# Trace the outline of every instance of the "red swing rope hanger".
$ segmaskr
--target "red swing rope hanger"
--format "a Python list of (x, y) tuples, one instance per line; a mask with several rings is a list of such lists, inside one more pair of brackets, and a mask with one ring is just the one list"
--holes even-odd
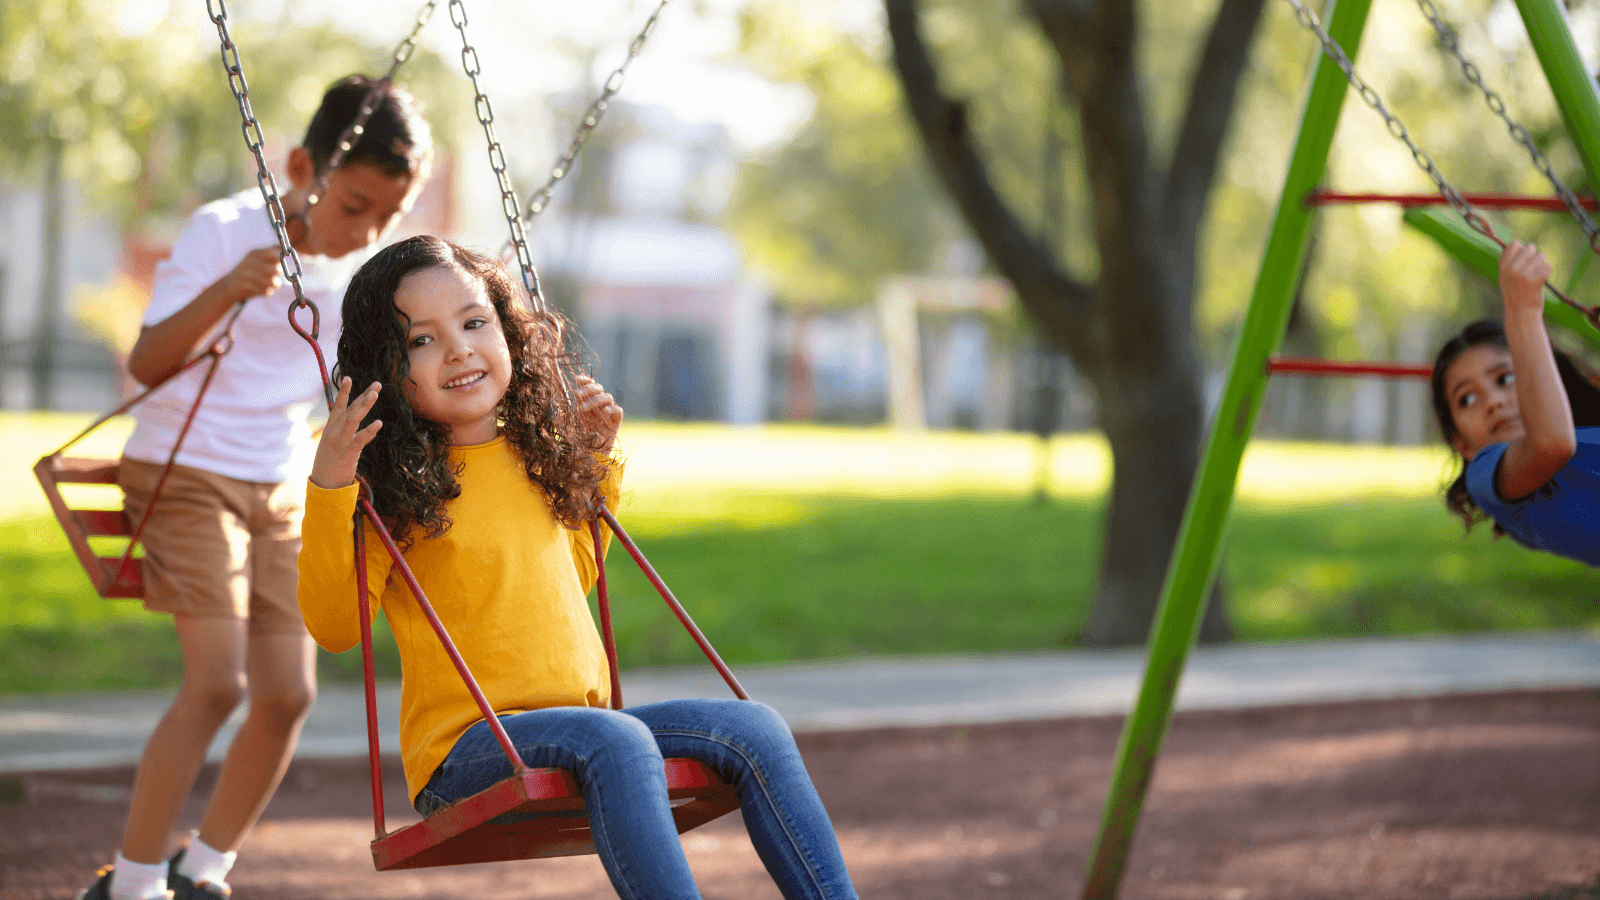
[[(443, 864), (584, 851), (593, 844), (571, 842), (533, 855), (522, 851), (528, 847), (507, 847), (503, 834), (498, 846), (466, 855), (462, 851), (420, 859), (466, 825), (459, 814), (490, 794), (488, 804), (504, 801), (507, 792), (497, 787), (447, 808), (458, 814), (438, 829), (426, 821), (391, 834), (385, 828), (381, 784), (369, 597), (366, 584), (364, 530), (354, 530), (357, 603), (360, 611), (375, 829), (374, 856), (380, 868)], [(274, 179), (264, 161), (262, 128), (251, 110), (248, 89), (236, 47), (228, 32), (225, 0), (208, 0), (208, 14), (218, 30), (224, 66), (241, 115), (246, 142), (256, 161), (258, 181), (280, 248), (280, 262), (296, 296), (288, 310), (289, 325), (311, 346), (326, 394), (333, 394), (327, 366), (317, 342), (320, 318), (316, 304), (304, 296), (298, 258), (287, 233), (287, 224)], [(570, 776), (527, 768), (371, 502), (370, 485), (360, 476), (359, 510), (378, 535), (510, 762), (514, 775), (501, 784), (520, 783), (524, 802), (539, 789), (557, 795), (556, 804), (569, 806), (573, 791)], [(603, 517), (739, 699), (750, 699), (748, 695), (601, 500), (590, 526), (596, 552), (598, 595), (612, 687), (612, 706), (620, 709), (620, 692), (598, 520)], [(503, 204), (531, 298), (539, 305), (538, 283), (517, 214), (519, 208), (505, 171), (503, 150), (494, 135), (492, 107), (477, 82), (477, 55), (466, 33), (466, 12), (461, 0), (450, 0), (451, 18), (461, 36), (463, 64), (474, 85), (476, 106), (489, 146), (489, 156), (501, 186)], [(737, 806), (696, 797), (679, 809), (687, 814), (678, 819), (692, 827)], [(731, 793), (707, 772), (687, 772), (722, 794)], [(397, 837), (403, 845), (386, 865), (380, 845)], [(485, 824), (505, 808), (478, 809)], [(311, 327), (303, 327), (297, 315), (302, 308), (311, 310)], [(430, 0), (417, 26), (425, 22), (437, 0)], [(396, 56), (415, 40), (415, 30)]]
[[(1468, 225), (1503, 249), (1506, 245), (1490, 224), (1457, 189), (1445, 179), (1428, 153), (1415, 143), (1402, 121), (1386, 108), (1380, 95), (1362, 78), (1341, 46), (1323, 27), (1317, 15), (1300, 0), (1288, 0), (1301, 24), (1316, 35), (1325, 53), (1341, 70), (1349, 83), (1369, 106), (1382, 117), (1390, 134), (1405, 144), (1410, 151), (1414, 161), (1431, 180), (1442, 197)], [(1541, 169), (1558, 187), (1558, 193), (1574, 200), (1567, 206), (1584, 227), (1593, 248), (1600, 253), (1600, 232), (1571, 192), (1556, 179), (1547, 159)], [(1600, 308), (1579, 304), (1554, 285), (1547, 283), (1546, 287), (1563, 303), (1583, 314), (1593, 327), (1600, 328)], [(1483, 85), (1480, 77), (1474, 80), (1490, 99), (1490, 105), (1508, 122), (1519, 141), (1528, 133), (1505, 115), (1503, 102)], [(1461, 53), (1457, 43), (1453, 48), (1471, 78), (1478, 70)], [(1528, 137), (1524, 145), (1535, 152), (1536, 164), (1543, 157)], [(1431, 9), (1431, 3), (1426, 3), (1425, 10)], [(1439, 24), (1436, 14), (1431, 19)]]

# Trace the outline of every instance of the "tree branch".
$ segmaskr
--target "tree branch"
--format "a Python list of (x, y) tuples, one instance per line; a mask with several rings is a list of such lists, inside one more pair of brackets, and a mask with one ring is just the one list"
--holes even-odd
[(934, 168), (994, 263), (1010, 280), (1024, 306), (1052, 339), (1077, 353), (1082, 348), (1076, 318), (1092, 300), (1092, 290), (1062, 272), (1051, 249), (1041, 244), (1002, 201), (972, 140), (964, 105), (945, 96), (922, 36), (916, 0), (885, 0), (894, 61), (912, 117), (922, 134)]
[(1183, 281), (1172, 278), (1171, 252), (1161, 222), (1161, 176), (1151, 165), (1143, 102), (1135, 62), (1137, 19), (1134, 0), (1031, 0), (1028, 7), (1060, 60), (1066, 85), (1077, 102), (1085, 166), (1093, 202), (1096, 244), (1101, 254), (1096, 296), (1099, 304), (1114, 304), (1130, 315), (1106, 317), (1102, 351), (1132, 369), (1155, 370), (1188, 332), (1189, 290)]
[(1182, 243), (1195, 241), (1215, 176), (1238, 89), (1262, 15), (1265, 0), (1222, 0), (1193, 76), (1188, 104), (1169, 168), (1164, 192), (1169, 239)]

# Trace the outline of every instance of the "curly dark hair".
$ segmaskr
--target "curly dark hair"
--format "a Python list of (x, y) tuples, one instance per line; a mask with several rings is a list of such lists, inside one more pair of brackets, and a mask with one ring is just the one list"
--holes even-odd
[(371, 486), (373, 505), (402, 546), (409, 546), (417, 527), (430, 539), (446, 533), (451, 524), (445, 508), (459, 493), (460, 463), (451, 459), (448, 427), (419, 416), (407, 401), (404, 386), (409, 376), (408, 321), (395, 305), (394, 296), (406, 275), (432, 267), (449, 267), (478, 280), (495, 309), (510, 355), (513, 375), (498, 409), (502, 432), (520, 459), (530, 481), (545, 493), (557, 518), (570, 528), (580, 527), (592, 517), (601, 482), (613, 463), (598, 456), (605, 438), (571, 409), (562, 371), (574, 358), (565, 348), (571, 325), (555, 313), (529, 310), (502, 266), (493, 259), (437, 237), (416, 236), (385, 247), (356, 272), (345, 295), (335, 380), (348, 375), (355, 391), (377, 381), (383, 388), (367, 420), (380, 419), (385, 423), (361, 455), (357, 470)]
[[(1506, 348), (1508, 344), (1503, 322), (1497, 319), (1484, 319), (1470, 323), (1443, 345), (1436, 357), (1430, 381), (1430, 397), (1436, 423), (1445, 442), (1453, 447), (1458, 432), (1444, 381), (1449, 367), (1468, 350), (1474, 347), (1488, 345)], [(1600, 390), (1589, 373), (1566, 353), (1552, 346), (1553, 356), (1569, 402), (1576, 427), (1600, 425)], [(1477, 522), (1489, 519), (1473, 501), (1466, 486), (1465, 471), (1466, 460), (1461, 460), (1461, 470), (1445, 490), (1445, 504), (1451, 512), (1461, 518), (1469, 531)], [(1505, 533), (1497, 522), (1492, 525), (1497, 535)]]

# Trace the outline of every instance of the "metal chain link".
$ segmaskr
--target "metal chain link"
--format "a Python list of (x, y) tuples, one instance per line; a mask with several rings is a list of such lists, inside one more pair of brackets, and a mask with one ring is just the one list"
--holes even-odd
[(1301, 24), (1314, 32), (1319, 40), (1326, 55), (1341, 69), (1350, 85), (1355, 88), (1364, 101), (1383, 118), (1389, 133), (1406, 144), (1414, 160), (1458, 214), (1478, 231), (1498, 243), (1503, 244), (1488, 223), (1441, 174), (1429, 154), (1414, 142), (1404, 124), (1386, 108), (1380, 95), (1355, 70), (1352, 62), (1338, 42), (1327, 33), (1317, 16), (1300, 0), (1286, 0), (1292, 5)]
[[(287, 221), (275, 181), (264, 157), (264, 139), (260, 125), (251, 108), (247, 84), (237, 50), (228, 30), (225, 0), (207, 0), (207, 13), (218, 30), (224, 67), (240, 113), (245, 141), (256, 162), (258, 183), (280, 250), (280, 267), (293, 290), (294, 299), (289, 305), (287, 313), (291, 327), (310, 343), (318, 362), (325, 393), (331, 406), (333, 397), (328, 373), (318, 340), (320, 326), (320, 312), (314, 303), (306, 298), (302, 282), (302, 271), (298, 255), (292, 245), (287, 230)], [(296, 317), (297, 311), (308, 308), (311, 312), (311, 325), (309, 330), (302, 327)]]
[[(1355, 70), (1353, 63), (1338, 42), (1329, 35), (1316, 15), (1300, 0), (1286, 0), (1294, 9), (1301, 24), (1315, 33), (1325, 53), (1341, 70), (1349, 83), (1369, 106), (1381, 115), (1390, 134), (1405, 143), (1417, 165), (1425, 172), (1440, 193), (1469, 225), (1503, 249), (1506, 245), (1489, 224), (1442, 175), (1429, 154), (1415, 143), (1403, 123), (1385, 107), (1381, 97)], [(1594, 327), (1600, 328), (1600, 307), (1586, 307), (1575, 302), (1552, 283), (1547, 288), (1563, 303), (1583, 313)]]
[(640, 53), (670, 0), (661, 0), (630, 45), (625, 59), (607, 78), (600, 94), (588, 107), (569, 146), (552, 168), (549, 178), (541, 188), (530, 196), (524, 219), (530, 221), (548, 206), (557, 183), (569, 173), (582, 148), (607, 111), (611, 98), (621, 90), (626, 77), (626, 69)]
[(452, 23), (460, 34), (462, 42), (462, 63), (475, 91), (475, 110), (486, 137), (490, 164), (497, 178), (501, 194), (502, 206), (510, 231), (510, 240), (520, 267), (524, 285), (536, 310), (545, 313), (545, 305), (519, 213), (519, 206), (515, 191), (509, 180), (504, 152), (495, 134), (493, 107), (478, 81), (482, 68), (476, 50), (471, 43), (466, 31), (467, 17), (462, 0), (450, 0), (449, 9)]
[(304, 221), (326, 192), (331, 174), (338, 170), (345, 156), (364, 133), (366, 123), (389, 88), (399, 67), (409, 59), (414, 51), (421, 31), (434, 14), (438, 0), (427, 0), (419, 14), (411, 32), (397, 47), (387, 71), (367, 92), (355, 118), (341, 134), (329, 159), (317, 173), (303, 209), (292, 217)]
[(1467, 57), (1461, 47), (1458, 32), (1443, 19), (1432, 0), (1417, 0), (1420, 10), (1436, 31), (1444, 48), (1454, 55), (1467, 81), (1482, 93), (1490, 110), (1505, 123), (1512, 138), (1528, 152), (1536, 169), (1547, 179), (1563, 203), (1588, 237), (1591, 249), (1600, 254), (1600, 229), (1584, 208), (1576, 195), (1557, 175), (1552, 164), (1537, 146), (1528, 130), (1509, 116), (1504, 100), (1484, 82), (1480, 68)]

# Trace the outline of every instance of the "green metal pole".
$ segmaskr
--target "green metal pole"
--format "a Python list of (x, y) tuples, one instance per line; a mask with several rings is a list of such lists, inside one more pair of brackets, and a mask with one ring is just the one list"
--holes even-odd
[(1516, 0), (1516, 4), (1570, 135), (1588, 174), (1590, 185), (1600, 184), (1600, 100), (1596, 94), (1595, 84), (1584, 65), (1571, 35), (1561, 0)]
[[(1408, 225), (1435, 241), (1446, 252), (1494, 284), (1498, 284), (1498, 261), (1500, 250), (1490, 239), (1468, 225), (1452, 210), (1440, 207), (1428, 208), (1414, 207), (1404, 211), (1404, 219)], [(1568, 329), (1592, 348), (1600, 352), (1600, 331), (1591, 325), (1583, 314), (1560, 301), (1547, 289), (1545, 293), (1545, 319)]]
[[(1088, 900), (1111, 900), (1116, 896), (1153, 770), (1171, 715), (1175, 695), (1213, 578), (1242, 457), (1264, 393), (1268, 356), (1280, 344), (1309, 243), (1313, 212), (1302, 200), (1321, 181), (1347, 87), (1345, 74), (1321, 54), (1302, 115), (1299, 133), (1251, 302), (1234, 349), (1230, 372), (1193, 487), (1156, 616), (1140, 693), (1122, 733), (1113, 775), (1082, 896)], [(1354, 59), (1372, 0), (1332, 0), (1326, 29)]]

